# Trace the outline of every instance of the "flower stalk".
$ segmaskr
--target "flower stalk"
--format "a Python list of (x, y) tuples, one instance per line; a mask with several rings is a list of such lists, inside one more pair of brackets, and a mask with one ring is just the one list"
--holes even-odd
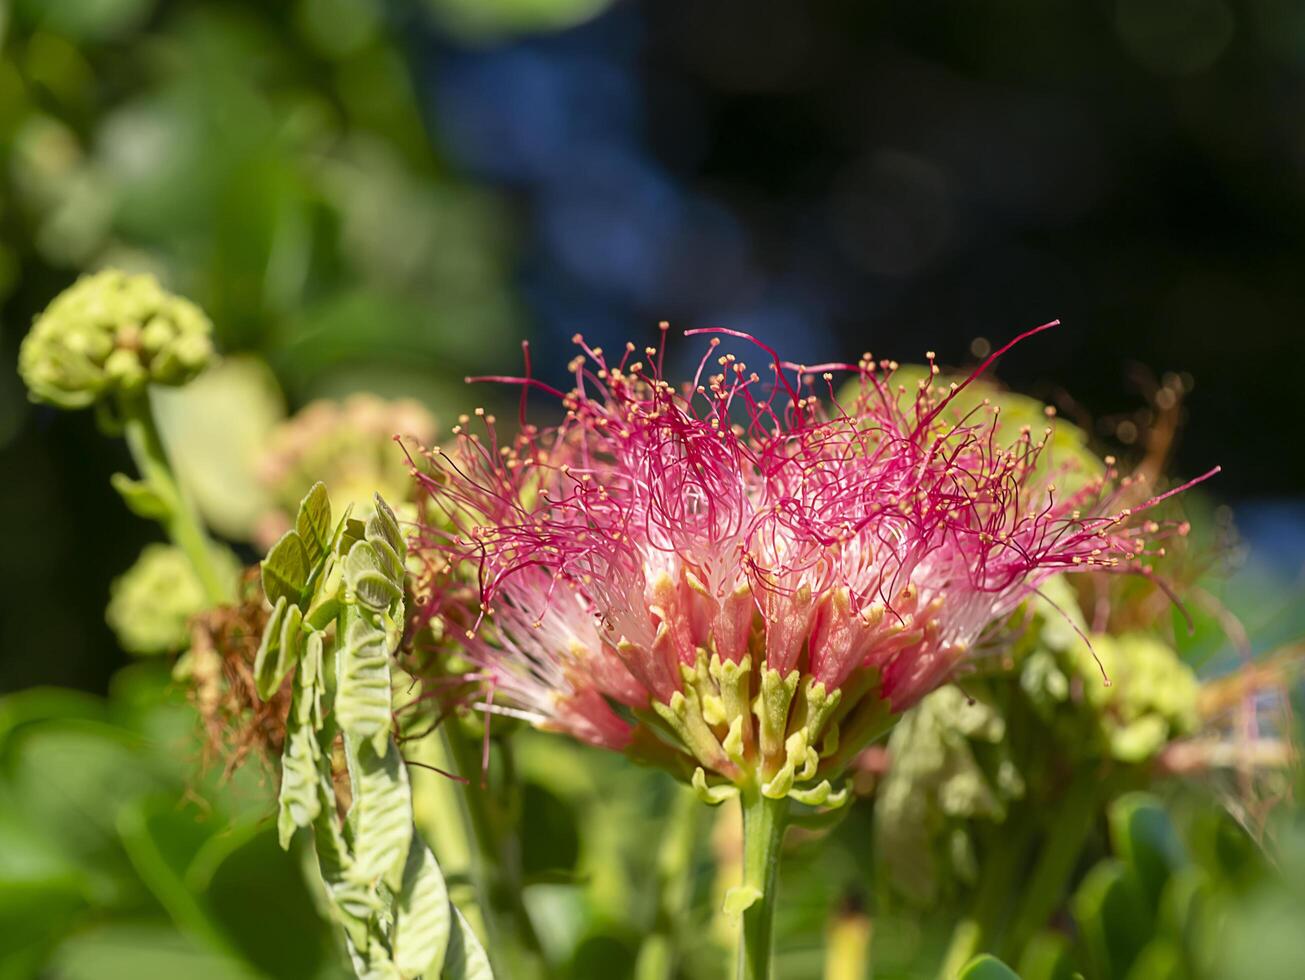
[[(519, 839), (504, 817), (502, 802), (491, 796), (489, 789), (480, 782), (481, 770), (480, 747), (472, 743), (453, 721), (439, 726), (456, 771), (468, 781), (461, 787), (462, 813), (476, 852), (472, 859), (472, 873), (493, 956), (500, 967), (511, 966), (510, 976), (546, 977), (549, 973), (539, 937), (525, 903)], [(515, 779), (504, 779), (510, 793), (515, 790)]]
[(187, 556), (210, 602), (215, 605), (232, 599), (226, 577), (220, 574), (214, 561), (214, 548), (197, 515), (191, 500), (177, 479), (152, 414), (147, 390), (121, 396), (118, 403), (126, 442), (148, 492), (153, 495), (157, 517), (173, 542)]
[(1009, 957), (1024, 949), (1035, 933), (1044, 926), (1065, 895), (1075, 867), (1079, 861), (1100, 810), (1100, 804), (1120, 788), (1120, 778), (1088, 767), (1075, 774), (1049, 821), (1043, 846), (1031, 873), (1022, 884), (1009, 931), (999, 951)]
[(743, 882), (736, 894), (739, 904), (748, 903), (741, 910), (736, 976), (737, 980), (768, 980), (773, 942), (773, 923), (781, 844), (787, 824), (789, 804), (787, 796), (776, 799), (766, 795), (756, 785), (742, 788), (740, 794), (743, 824)]

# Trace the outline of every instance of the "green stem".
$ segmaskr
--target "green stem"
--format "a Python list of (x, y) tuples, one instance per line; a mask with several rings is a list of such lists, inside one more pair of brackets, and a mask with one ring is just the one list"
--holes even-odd
[(442, 724), (438, 729), (404, 743), (405, 757), (422, 765), (410, 770), (415, 822), (424, 839), (433, 852), (446, 878), (465, 880), (469, 894), (464, 902), (462, 895), (455, 896), (455, 901), (483, 939), (493, 965), (497, 937), (491, 913), (487, 908), (487, 893), (479, 876), (470, 822), (460, 785), (444, 773), (456, 773), (457, 766), (448, 747), (447, 726)]
[(120, 402), (125, 438), (143, 480), (162, 503), (164, 511), (160, 520), (174, 544), (186, 554), (194, 569), (210, 602), (216, 604), (228, 601), (234, 597), (214, 566), (212, 544), (197, 516), (192, 503), (177, 480), (153, 417), (147, 391), (123, 397)]
[(980, 935), (980, 926), (973, 916), (967, 916), (957, 921), (954, 927), (939, 970), (937, 974), (937, 980), (954, 980), (963, 968), (979, 951)]
[(977, 833), (980, 858), (981, 880), (971, 897), (969, 914), (956, 924), (939, 977), (952, 978), (973, 955), (983, 952), (997, 953), (1012, 913), (1021, 879), (1036, 844), (1042, 797), (1036, 789), (1049, 766), (1049, 744), (1038, 736), (1041, 724), (1016, 702), (1008, 706), (1006, 714), (1008, 744), (1026, 746), (1027, 752), (1018, 761), (1019, 771), (1031, 774), (1025, 798), (1011, 805), (1004, 823), (987, 826), (986, 833)]
[(1010, 958), (1018, 957), (1035, 932), (1044, 925), (1063, 898), (1067, 885), (1098, 815), (1097, 803), (1110, 781), (1099, 771), (1089, 769), (1077, 774), (1062, 798), (1048, 827), (1044, 844), (1032, 874), (1023, 885), (1011, 928), (1003, 944), (1003, 952)]
[(742, 789), (740, 796), (743, 816), (743, 890), (754, 892), (754, 898), (743, 911), (740, 926), (736, 980), (769, 980), (775, 896), (780, 847), (786, 826), (788, 813), (788, 798), (777, 800), (765, 797), (755, 785)]
[(542, 946), (525, 903), (519, 839), (504, 828), (500, 808), (482, 784), (481, 760), (477, 746), (460, 731), (456, 719), (451, 719), (441, 726), (458, 773), (468, 780), (461, 793), (466, 821), (476, 848), (474, 875), (487, 930), (492, 945), (509, 949), (515, 967), (507, 976), (539, 977), (548, 975)]
[(658, 897), (654, 926), (641, 945), (635, 969), (635, 980), (672, 980), (677, 958), (677, 940), (681, 931), (683, 912), (689, 901), (695, 848), (698, 838), (699, 819), (703, 807), (696, 794), (683, 787), (678, 786), (665, 822), (658, 859), (657, 876)]
[(957, 922), (939, 977), (953, 977), (966, 962), (978, 953), (992, 951), (997, 947), (997, 939), (1005, 925), (1010, 903), (1032, 846), (1032, 818), (1026, 805), (1012, 811), (1006, 823), (990, 828), (981, 864), (982, 879), (973, 896), (969, 915)]

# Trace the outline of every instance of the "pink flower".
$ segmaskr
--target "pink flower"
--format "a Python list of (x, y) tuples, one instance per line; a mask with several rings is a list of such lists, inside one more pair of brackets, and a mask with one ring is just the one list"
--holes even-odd
[[(1048, 433), (1008, 432), (986, 404), (963, 415), (953, 407), (955, 396), (1013, 343), (995, 353), (963, 384), (944, 388), (929, 376), (910, 391), (894, 382), (892, 361), (801, 368), (772, 357), (764, 380), (731, 354), (712, 358), (719, 341), (714, 337), (693, 381), (677, 389), (661, 377), (661, 350), (628, 346), (615, 364), (576, 337), (575, 388), (564, 394), (531, 379), (496, 379), (547, 390), (561, 399), (565, 418), (553, 429), (525, 423), (510, 443), (501, 440), (491, 415), (457, 426), (455, 447), (433, 453), (434, 473), (420, 475), (431, 506), (420, 549), (431, 566), (432, 612), (465, 632), (465, 649), (489, 691), (538, 724), (608, 748), (663, 753), (732, 781), (758, 779), (769, 794), (821, 800), (829, 792), (791, 788), (838, 771), (852, 751), (939, 684), (1050, 574), (1089, 569), (1134, 570), (1168, 528), (1111, 510), (1114, 470), (1061, 495), (1053, 485), (1072, 465), (1049, 460)], [(857, 383), (849, 399), (835, 395), (834, 373), (850, 372)]]

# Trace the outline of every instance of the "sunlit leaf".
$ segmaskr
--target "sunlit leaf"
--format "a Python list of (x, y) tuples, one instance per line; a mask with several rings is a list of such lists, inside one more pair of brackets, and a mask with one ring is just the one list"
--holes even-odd
[(988, 954), (981, 954), (964, 965), (957, 975), (957, 980), (1020, 980), (1019, 976), (1004, 963), (998, 959)]
[(449, 943), (451, 926), (451, 908), (444, 878), (433, 854), (414, 830), (404, 870), (396, 908), (393, 935), (394, 960), (401, 972), (408, 976), (423, 975), (434, 978), (440, 975)]
[(274, 696), (297, 658), (302, 640), (302, 614), (298, 606), (280, 596), (277, 601), (271, 616), (266, 624), (254, 666), (255, 683), (259, 694), (265, 701)]
[(384, 611), (403, 595), (400, 588), (395, 582), (392, 563), (383, 559), (369, 541), (359, 541), (352, 546), (345, 561), (345, 576), (347, 585), (355, 594), (359, 602), (375, 611)]
[(345, 643), (338, 653), (338, 677), (335, 701), (335, 716), (342, 729), (353, 736), (372, 739), (383, 747), (391, 725), (391, 704), (389, 656), (384, 633), (372, 627), (356, 614), (346, 628)]
[(384, 754), (377, 753), (371, 740), (346, 735), (346, 749), (351, 755), (354, 797), (349, 816), (353, 830), (353, 863), (347, 875), (355, 882), (370, 883), (382, 878), (394, 891), (399, 889), (409, 848), (413, 837), (411, 795), (407, 773), (397, 745), (386, 742)]
[(325, 484), (319, 481), (315, 483), (300, 503), (295, 524), (295, 529), (305, 548), (309, 565), (314, 567), (325, 554), (330, 545), (332, 535), (330, 499)]
[(288, 847), (296, 828), (309, 826), (316, 818), (320, 810), (319, 783), (321, 776), (320, 768), (323, 760), (315, 725), (320, 719), (320, 710), (316, 708), (322, 653), (320, 634), (315, 633), (309, 638), (308, 649), (297, 677), (282, 756), (281, 783), (278, 805), (278, 830), (281, 847)]
[(261, 563), (263, 588), (268, 600), (274, 603), (281, 597), (292, 603), (298, 602), (308, 581), (311, 568), (307, 551), (297, 532), (293, 530), (287, 532), (272, 548)]
[(457, 908), (453, 906), (454, 926), (451, 933), (442, 976), (447, 980), (493, 980), (493, 975), (488, 956), (466, 919)]

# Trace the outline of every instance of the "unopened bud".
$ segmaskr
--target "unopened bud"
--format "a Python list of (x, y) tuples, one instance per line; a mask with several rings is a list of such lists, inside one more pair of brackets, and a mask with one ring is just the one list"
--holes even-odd
[(86, 407), (108, 396), (140, 390), (149, 383), (174, 386), (185, 384), (206, 367), (212, 358), (211, 322), (194, 303), (165, 291), (153, 276), (110, 269), (83, 277), (62, 293), (40, 314), (21, 346), (18, 366), (32, 399), (72, 409)]

